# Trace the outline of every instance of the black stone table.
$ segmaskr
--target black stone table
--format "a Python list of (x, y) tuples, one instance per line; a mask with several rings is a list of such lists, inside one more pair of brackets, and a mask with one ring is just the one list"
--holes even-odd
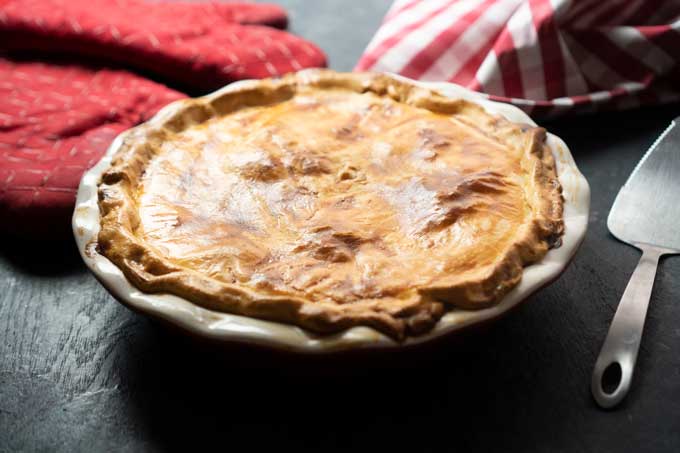
[[(288, 357), (240, 348), (219, 348), (189, 340), (122, 307), (88, 274), (71, 241), (53, 244), (33, 243), (6, 237), (0, 238), (0, 451), (146, 451), (219, 449), (224, 451), (279, 450), (290, 447), (305, 451), (389, 451), (397, 447), (414, 451), (595, 452), (680, 452), (680, 258), (669, 257), (660, 264), (633, 387), (625, 403), (613, 412), (598, 410), (588, 393), (591, 370), (615, 308), (640, 254), (611, 238), (604, 223), (616, 193), (648, 146), (680, 111), (679, 105), (556, 120), (545, 125), (569, 144), (577, 162), (592, 186), (592, 213), (587, 238), (570, 267), (557, 282), (538, 293), (519, 309), (482, 331), (423, 350), (361, 357), (311, 358)], [(333, 69), (350, 70), (389, 6), (387, 1), (289, 1), (280, 1), (291, 13), (292, 30), (325, 48)]]

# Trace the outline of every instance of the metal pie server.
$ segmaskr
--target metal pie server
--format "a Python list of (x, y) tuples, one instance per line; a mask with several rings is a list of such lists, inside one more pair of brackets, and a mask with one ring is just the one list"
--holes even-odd
[[(607, 223), (610, 232), (618, 239), (641, 250), (642, 256), (624, 292), (595, 365), (591, 383), (592, 394), (599, 405), (604, 408), (614, 407), (625, 397), (629, 390), (640, 343), (659, 258), (664, 254), (680, 254), (680, 117), (675, 119), (644, 155), (619, 193), (611, 209)], [(615, 376), (612, 383), (603, 388), (603, 376), (609, 381), (609, 376)]]

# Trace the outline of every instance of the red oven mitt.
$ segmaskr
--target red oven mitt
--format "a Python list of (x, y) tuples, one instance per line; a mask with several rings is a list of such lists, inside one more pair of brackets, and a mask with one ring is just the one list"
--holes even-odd
[(50, 64), (4, 60), (0, 59), (0, 229), (24, 235), (46, 238), (65, 237), (70, 234), (70, 218), (72, 214), (76, 190), (82, 173), (95, 164), (118, 133), (147, 119), (161, 107), (174, 100), (185, 97), (180, 93), (123, 70), (93, 69), (73, 64)]
[(0, 3), (0, 46), (6, 50), (34, 50), (92, 56), (150, 72), (167, 81), (206, 90), (216, 89), (234, 80), (275, 76), (309, 67), (326, 66), (325, 55), (314, 45), (303, 39), (270, 26), (285, 27), (287, 20), (285, 11), (277, 6), (264, 4), (214, 3), (155, 3), (135, 0), (6, 0)]

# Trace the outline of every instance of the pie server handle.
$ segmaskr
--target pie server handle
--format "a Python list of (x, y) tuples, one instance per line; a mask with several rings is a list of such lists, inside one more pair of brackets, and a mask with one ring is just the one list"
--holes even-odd
[(643, 252), (638, 264), (630, 279), (625, 291), (622, 297), (595, 365), (591, 382), (591, 391), (596, 402), (603, 408), (610, 408), (620, 403), (627, 394), (630, 387), (643, 330), (645, 320), (659, 259), (664, 254), (673, 251), (644, 244), (633, 244)]

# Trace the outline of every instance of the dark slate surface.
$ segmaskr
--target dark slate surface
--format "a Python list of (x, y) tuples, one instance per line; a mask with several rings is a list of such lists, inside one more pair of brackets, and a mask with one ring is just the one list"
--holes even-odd
[[(558, 120), (545, 125), (566, 140), (593, 189), (589, 235), (568, 271), (555, 283), (534, 296), (527, 304), (487, 329), (423, 350), (361, 357), (293, 358), (239, 348), (220, 349), (190, 341), (118, 305), (83, 267), (72, 243), (40, 244), (4, 237), (0, 243), (0, 451), (164, 451), (211, 444), (222, 450), (296, 448), (302, 451), (337, 451), (399, 448), (426, 451), (680, 452), (680, 257), (663, 260), (657, 278), (633, 388), (623, 407), (608, 413), (595, 407), (588, 390), (591, 369), (615, 308), (638, 258), (638, 252), (614, 240), (606, 231), (605, 220), (616, 193), (642, 154), (680, 109), (678, 105)], [(292, 1), (280, 2), (292, 12), (292, 30), (316, 42), (328, 52), (333, 69), (350, 70), (389, 5), (384, 1)]]

